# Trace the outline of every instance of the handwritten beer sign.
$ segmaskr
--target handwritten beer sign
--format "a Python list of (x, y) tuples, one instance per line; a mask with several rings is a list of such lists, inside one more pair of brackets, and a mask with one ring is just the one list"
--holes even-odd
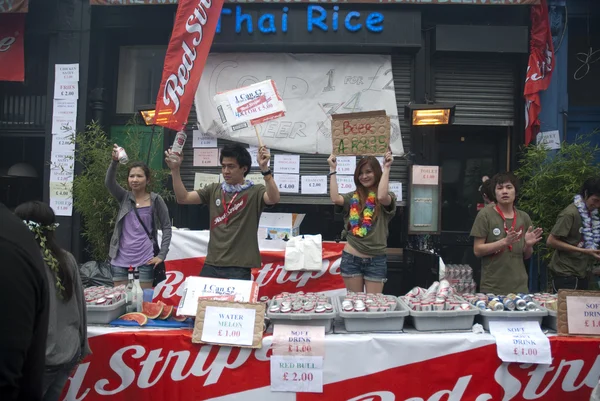
[(332, 115), (332, 144), (333, 154), (338, 156), (361, 155), (383, 155), (389, 149), (390, 135), (390, 119), (383, 110), (375, 111), (339, 114)]

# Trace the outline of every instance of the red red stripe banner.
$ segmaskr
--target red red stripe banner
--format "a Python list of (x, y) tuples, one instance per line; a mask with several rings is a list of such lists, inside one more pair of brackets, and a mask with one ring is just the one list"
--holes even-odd
[(25, 77), (24, 54), (24, 38), (25, 18), (25, 14), (9, 15), (4, 15), (0, 14), (0, 81), (14, 81), (23, 82)]

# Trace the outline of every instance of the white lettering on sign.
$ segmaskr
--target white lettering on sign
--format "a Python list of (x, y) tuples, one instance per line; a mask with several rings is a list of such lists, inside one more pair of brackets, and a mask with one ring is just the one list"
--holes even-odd
[(6, 37), (0, 39), (0, 52), (7, 52), (9, 49), (10, 51), (11, 46), (15, 43), (16, 39), (15, 37)]

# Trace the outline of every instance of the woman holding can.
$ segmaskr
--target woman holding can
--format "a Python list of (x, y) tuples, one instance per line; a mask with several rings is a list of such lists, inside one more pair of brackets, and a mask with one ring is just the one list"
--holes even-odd
[(534, 229), (529, 215), (515, 207), (515, 202), (518, 183), (516, 178), (511, 172), (496, 174), (492, 179), (496, 204), (492, 207), (486, 207), (480, 210), (476, 218), (471, 231), (471, 235), (474, 239), (474, 253), (476, 257), (482, 258), (482, 275), (480, 285), (480, 291), (484, 293), (503, 294), (528, 292), (528, 277), (524, 260), (530, 258), (533, 252), (533, 246), (542, 239), (542, 228)]
[[(112, 160), (105, 177), (105, 184), (110, 193), (116, 198), (120, 206), (110, 244), (109, 254), (111, 261), (114, 285), (126, 284), (127, 278), (127, 270), (131, 266), (137, 269), (140, 274), (140, 283), (143, 288), (151, 288), (154, 278), (154, 268), (165, 260), (171, 242), (171, 226), (169, 214), (167, 207), (161, 196), (153, 192), (148, 192), (148, 188), (151, 178), (151, 172), (147, 165), (142, 162), (134, 162), (128, 166), (128, 182), (129, 190), (125, 190), (116, 181), (117, 168), (122, 154), (122, 149), (115, 144), (112, 153)], [(162, 240), (159, 247), (156, 235), (158, 230), (162, 230)]]
[(362, 158), (357, 165), (354, 174), (354, 179), (356, 190), (343, 195), (339, 194), (336, 176), (337, 162), (336, 157), (332, 154), (328, 159), (330, 170), (330, 199), (336, 206), (337, 211), (343, 213), (344, 219), (344, 229), (341, 237), (348, 239), (343, 252), (340, 268), (347, 290), (355, 292), (382, 293), (384, 284), (387, 280), (387, 259), (386, 252), (389, 223), (396, 213), (396, 195), (389, 191), (389, 177), (393, 158), (392, 153), (388, 151), (384, 157), (383, 169), (376, 157), (371, 156)]

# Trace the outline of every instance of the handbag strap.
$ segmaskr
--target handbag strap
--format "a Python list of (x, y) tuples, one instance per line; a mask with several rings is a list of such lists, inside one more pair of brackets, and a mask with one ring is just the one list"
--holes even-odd
[(142, 226), (148, 237), (152, 243), (154, 243), (154, 239), (152, 235), (151, 235), (149, 231), (146, 227), (140, 216), (136, 206), (135, 205), (133, 201), (132, 202), (133, 206), (135, 214), (136, 214), (137, 218)]

